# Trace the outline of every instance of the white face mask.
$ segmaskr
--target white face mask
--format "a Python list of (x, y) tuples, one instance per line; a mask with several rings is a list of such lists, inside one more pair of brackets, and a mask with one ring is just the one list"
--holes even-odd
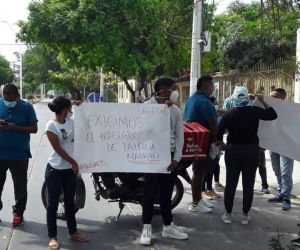
[(73, 115), (73, 114), (74, 113), (69, 111), (67, 115), (66, 120), (70, 120)]
[(11, 101), (11, 102), (4, 100), (4, 104), (5, 104), (7, 108), (14, 108), (16, 106), (17, 102), (15, 101)]
[(179, 91), (177, 90), (174, 91), (173, 90), (170, 96), (170, 101), (174, 103), (177, 103), (179, 96)]

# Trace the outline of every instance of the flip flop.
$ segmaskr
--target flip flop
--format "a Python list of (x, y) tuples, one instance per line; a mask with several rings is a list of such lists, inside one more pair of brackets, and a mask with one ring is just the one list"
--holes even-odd
[(58, 240), (55, 238), (50, 238), (49, 241), (49, 248), (53, 250), (61, 249), (60, 248), (60, 246)]

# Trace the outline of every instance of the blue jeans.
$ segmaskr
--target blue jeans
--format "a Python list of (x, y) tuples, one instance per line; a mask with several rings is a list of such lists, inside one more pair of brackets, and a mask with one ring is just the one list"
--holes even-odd
[(65, 212), (69, 234), (73, 234), (76, 230), (77, 226), (76, 223), (75, 214), (74, 199), (76, 188), (76, 177), (74, 173), (71, 169), (62, 170), (58, 170), (53, 168), (48, 164), (46, 168), (45, 176), (48, 192), (47, 222), (48, 234), (49, 238), (53, 238), (57, 236), (57, 228), (56, 219), (59, 202), (59, 199), (62, 189), (64, 193), (64, 198)]
[(292, 177), (294, 161), (293, 160), (289, 158), (273, 152), (270, 152), (271, 161), (273, 169), (274, 172), (277, 178), (278, 186), (278, 195), (282, 197), (284, 199), (290, 199), (293, 183)]

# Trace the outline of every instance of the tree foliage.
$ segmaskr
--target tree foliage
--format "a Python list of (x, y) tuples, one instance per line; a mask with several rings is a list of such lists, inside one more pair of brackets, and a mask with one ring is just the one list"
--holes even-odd
[(250, 68), (260, 60), (268, 64), (273, 62), (280, 58), (289, 59), (295, 55), (296, 39), (296, 30), (298, 26), (297, 18), (299, 18), (300, 14), (299, 8), (294, 4), (290, 2), (290, 7), (287, 7), (287, 1), (276, 1), (276, 5), (270, 1), (263, 1), (260, 3), (244, 4), (237, 1), (230, 5), (226, 13), (216, 17), (215, 22), (214, 31), (217, 36), (217, 43), (215, 47), (217, 50), (220, 58), (219, 67), (220, 70), (236, 69), (246, 70)]
[(13, 82), (14, 76), (14, 75), (12, 70), (9, 65), (9, 63), (4, 57), (0, 55), (0, 85)]
[(101, 66), (107, 71), (113, 71), (127, 83), (127, 88), (133, 93), (132, 89), (128, 83), (128, 78), (137, 76), (142, 88), (144, 83), (160, 75), (179, 75), (182, 70), (188, 68), (190, 57), (190, 40), (178, 39), (178, 36), (190, 36), (191, 32), (192, 12), (192, 0), (179, 1), (173, 0), (138, 0), (45, 0), (41, 2), (32, 2), (29, 7), (30, 14), (27, 22), (21, 22), (20, 38), (27, 43), (38, 43), (46, 45), (57, 51), (68, 65), (74, 67), (83, 67), (91, 69)]
[(30, 85), (32, 93), (40, 84), (45, 83), (48, 89), (50, 89), (54, 86), (64, 92), (70, 92), (80, 97), (79, 89), (85, 87), (90, 88), (96, 80), (98, 76), (97, 72), (93, 70), (88, 70), (84, 68), (79, 68), (75, 67), (69, 68), (64, 60), (61, 59), (58, 53), (47, 47), (40, 45), (38, 45), (31, 48), (25, 52), (23, 59), (23, 65), (24, 81)]
[[(129, 84), (127, 79), (134, 77), (140, 82), (140, 91), (145, 84), (159, 76), (170, 75), (177, 78), (190, 67), (190, 58), (193, 0), (138, 0), (45, 0), (32, 2), (29, 6), (30, 15), (27, 22), (20, 22), (21, 30), (19, 36), (21, 40), (31, 44), (38, 44), (45, 49), (55, 53), (55, 59), (59, 64), (59, 69), (53, 70), (37, 77), (29, 74), (28, 77), (40, 81), (47, 77), (53, 82), (79, 88), (90, 85), (101, 66), (106, 73), (110, 72), (119, 76), (125, 83), (129, 91), (133, 94), (133, 90)], [(294, 64), (296, 36), (300, 8), (296, 0), (261, 0), (260, 3), (245, 4), (237, 1), (231, 4), (226, 12), (218, 16), (213, 16), (214, 6), (205, 5), (204, 12), (204, 30), (212, 30), (212, 47), (211, 52), (202, 54), (202, 74), (233, 69), (248, 70), (259, 61), (271, 63), (280, 58), (284, 58), (290, 61), (289, 66)], [(41, 58), (36, 60), (37, 68), (42, 67)], [(43, 58), (52, 61), (46, 54)], [(47, 67), (51, 68), (51, 63)]]
[(25, 51), (23, 58), (23, 77), (25, 82), (31, 86), (31, 91), (34, 92), (39, 85), (43, 83), (49, 83), (51, 75), (51, 72), (55, 72), (60, 70), (60, 65), (57, 59), (57, 55), (43, 46), (35, 46)]

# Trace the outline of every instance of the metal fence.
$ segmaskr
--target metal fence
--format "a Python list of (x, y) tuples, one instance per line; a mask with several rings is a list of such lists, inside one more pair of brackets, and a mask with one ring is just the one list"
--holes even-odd
[(294, 98), (294, 84), (295, 78), (294, 72), (287, 67), (287, 65), (289, 62), (283, 59), (279, 59), (271, 65), (267, 65), (261, 62), (259, 62), (250, 70), (246, 72), (241, 72), (237, 70), (231, 71), (227, 73), (218, 73), (214, 74), (214, 78), (217, 86), (217, 94), (220, 104), (222, 104), (226, 98), (232, 94), (233, 90), (236, 85), (240, 85), (247, 86), (250, 93), (254, 94), (258, 92), (262, 92), (266, 95), (269, 95), (271, 91), (277, 88), (284, 88), (287, 93), (287, 99), (292, 101)]

